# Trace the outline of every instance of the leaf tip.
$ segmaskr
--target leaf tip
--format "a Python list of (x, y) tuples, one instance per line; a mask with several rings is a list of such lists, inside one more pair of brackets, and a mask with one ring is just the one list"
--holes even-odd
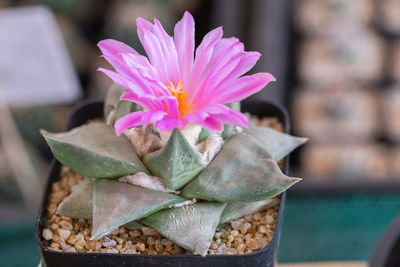
[(307, 143), (310, 139), (311, 138), (305, 137), (299, 137), (299, 140), (301, 144), (303, 144)]
[(303, 180), (302, 178), (293, 178), (294, 184), (299, 182)]
[(206, 241), (201, 241), (196, 245), (195, 249), (197, 253), (204, 257), (207, 255), (208, 248), (209, 248), (211, 243)]
[(43, 129), (39, 129), (40, 134), (45, 138), (49, 137), (48, 136), (48, 132), (47, 131)]

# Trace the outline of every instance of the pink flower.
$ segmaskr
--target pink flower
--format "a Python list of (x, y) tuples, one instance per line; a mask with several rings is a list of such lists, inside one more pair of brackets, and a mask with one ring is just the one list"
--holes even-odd
[(146, 110), (133, 112), (117, 120), (114, 126), (118, 135), (128, 128), (153, 123), (160, 131), (165, 131), (175, 128), (183, 128), (189, 123), (198, 124), (212, 131), (222, 131), (224, 123), (241, 126), (248, 127), (248, 121), (245, 115), (228, 107), (223, 104), (242, 100), (259, 91), (271, 81), (276, 81), (270, 73), (258, 73), (246, 76), (241, 76), (255, 65), (260, 56), (258, 52), (244, 52), (244, 45), (236, 38), (222, 38), (223, 32), (221, 27), (209, 31), (195, 51), (195, 35), (194, 20), (190, 12), (185, 12), (184, 16), (175, 26), (173, 38), (166, 33), (159, 21), (155, 19), (153, 24), (141, 18), (137, 19), (138, 35), (149, 58), (139, 54), (132, 48), (120, 42), (110, 39), (101, 41), (98, 45), (105, 59), (114, 67), (116, 72), (101, 68), (98, 69), (110, 77), (113, 81), (127, 90), (120, 99), (131, 101), (143, 106)]

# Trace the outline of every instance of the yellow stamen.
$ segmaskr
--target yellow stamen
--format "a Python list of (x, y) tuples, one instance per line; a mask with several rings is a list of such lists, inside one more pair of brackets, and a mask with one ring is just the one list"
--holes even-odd
[(184, 83), (180, 80), (175, 88), (174, 84), (170, 80), (169, 82), (169, 86), (167, 86), (172, 95), (176, 97), (178, 104), (178, 110), (181, 117), (181, 118), (186, 115), (190, 112), (193, 105), (188, 102), (187, 94), (185, 91), (181, 90), (183, 87)]

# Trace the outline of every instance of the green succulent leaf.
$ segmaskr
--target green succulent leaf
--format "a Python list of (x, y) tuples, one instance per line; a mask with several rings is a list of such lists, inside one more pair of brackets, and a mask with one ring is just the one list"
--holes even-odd
[[(224, 139), (228, 138), (231, 135), (234, 128), (234, 126), (229, 124), (224, 124), (224, 129), (222, 133), (221, 132), (221, 137)], [(240, 112), (241, 108), (241, 103), (239, 102), (234, 102), (226, 104), (226, 106), (230, 107), (232, 109)]]
[(241, 110), (241, 102), (239, 101), (237, 102), (233, 102), (226, 104), (226, 105), (236, 111), (240, 112)]
[(161, 178), (166, 186), (171, 189), (176, 190), (181, 188), (189, 182), (206, 166), (201, 154), (192, 147), (178, 129), (174, 129), (166, 145), (160, 150), (147, 154), (144, 159), (144, 163), (153, 174)]
[(109, 125), (114, 125), (115, 121), (124, 116), (134, 111), (143, 110), (143, 107), (135, 103), (128, 101), (120, 100), (121, 95), (127, 90), (117, 85), (113, 85), (108, 91), (105, 98), (104, 109), (104, 115), (106, 119), (106, 123)]
[(143, 110), (143, 107), (135, 103), (128, 101), (122, 100), (118, 102), (116, 107), (115, 110), (115, 121), (124, 116), (128, 114), (136, 111)]
[(284, 175), (279, 168), (277, 164), (271, 157), (264, 147), (253, 137), (247, 134), (242, 133), (231, 136), (223, 145), (221, 150), (206, 168), (192, 181), (183, 189), (181, 195), (190, 198), (198, 198), (208, 200), (213, 200), (223, 202), (251, 202), (264, 200), (272, 197), (287, 189), (295, 183), (302, 179), (296, 178), (292, 178)]
[(205, 256), (212, 240), (221, 215), (226, 204), (211, 202), (202, 202), (187, 206), (160, 211), (143, 219), (142, 222), (146, 225), (155, 229), (161, 234), (182, 247), (195, 252), (201, 255)]
[(201, 143), (202, 142), (209, 136), (213, 133), (212, 132), (204, 128), (202, 128), (197, 140), (197, 144)]
[(78, 173), (95, 178), (113, 178), (135, 173), (143, 172), (150, 174), (138, 157), (133, 147), (128, 139), (123, 136), (116, 136), (113, 127), (100, 122), (92, 122), (92, 123), (75, 128), (70, 131), (61, 133), (51, 133), (41, 130), (41, 132), (47, 142), (55, 157), (62, 163)]
[(249, 128), (244, 130), (244, 132), (256, 138), (259, 143), (264, 147), (275, 161), (278, 161), (282, 159), (298, 147), (308, 141), (308, 138), (298, 137), (293, 136), (283, 133), (277, 131), (267, 127), (257, 126), (252, 126)]
[(127, 90), (122, 87), (117, 85), (114, 85), (110, 87), (105, 97), (104, 104), (104, 117), (107, 118), (108, 118), (112, 110), (113, 110), (116, 108), (117, 104), (120, 100), (121, 95)]
[(279, 198), (272, 198), (264, 200), (255, 202), (236, 202), (228, 203), (224, 210), (220, 220), (219, 224), (222, 224), (236, 219), (253, 213), (261, 210), (265, 210), (275, 206), (279, 204), (280, 201)]
[(85, 177), (85, 179), (76, 186), (73, 190), (71, 194), (60, 203), (57, 209), (57, 213), (62, 216), (70, 217), (74, 218), (91, 219), (92, 215), (93, 208), (92, 201), (94, 182), (94, 180), (90, 178)]
[(170, 205), (185, 201), (181, 197), (171, 194), (140, 187), (123, 182), (119, 182), (111, 179), (98, 179), (95, 184), (93, 198), (93, 220), (92, 239), (98, 239), (111, 232), (118, 227), (135, 220), (145, 217), (162, 209), (166, 209)]

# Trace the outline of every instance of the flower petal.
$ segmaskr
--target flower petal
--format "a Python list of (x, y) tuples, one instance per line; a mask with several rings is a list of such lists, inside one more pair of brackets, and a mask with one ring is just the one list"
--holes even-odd
[(151, 78), (155, 80), (159, 79), (158, 78), (158, 75), (156, 70), (155, 69), (150, 63), (146, 57), (141, 55), (136, 55), (128, 53), (122, 53), (122, 58), (124, 63), (132, 70), (136, 70), (140, 72), (143, 76)]
[(164, 117), (164, 118), (160, 120), (155, 123), (155, 127), (161, 131), (165, 132), (166, 131), (176, 128), (181, 128), (185, 126), (186, 126), (187, 123), (180, 119), (174, 119), (167, 116)]
[(236, 111), (232, 109), (227, 106), (220, 104), (212, 104), (203, 108), (202, 111), (204, 111), (208, 113), (210, 117), (211, 117), (215, 118), (223, 122), (228, 124), (240, 126), (245, 127), (247, 128), (249, 123), (247, 118), (243, 113)]
[(121, 54), (123, 53), (137, 55), (139, 54), (132, 48), (128, 46), (121, 42), (111, 39), (106, 39), (108, 40), (99, 41), (98, 46), (103, 54), (103, 56), (113, 67), (116, 71), (121, 73), (122, 74), (129, 76), (130, 72), (129, 67), (128, 69), (125, 65)]
[(171, 118), (180, 120), (181, 118), (178, 107), (178, 102), (175, 96), (164, 96), (159, 98), (165, 106), (166, 107), (166, 111), (170, 116)]
[(145, 95), (139, 96), (132, 92), (132, 91), (129, 91), (125, 92), (121, 95), (120, 100), (124, 100), (133, 102), (138, 104), (149, 110), (159, 110), (163, 111), (165, 109), (164, 108), (160, 99), (151, 95)]
[(181, 77), (178, 61), (178, 57), (174, 42), (172, 37), (166, 33), (160, 22), (156, 19), (154, 19), (154, 27), (153, 31), (159, 40), (163, 49), (164, 55), (168, 70), (168, 78), (173, 84), (177, 84), (181, 78)]
[(158, 111), (137, 111), (124, 116), (116, 121), (114, 125), (115, 130), (117, 135), (119, 135), (124, 131), (129, 128), (142, 125), (146, 126), (151, 123), (159, 120), (163, 118), (166, 114), (165, 112), (157, 110)]
[(158, 38), (154, 35), (153, 31), (153, 25), (149, 22), (142, 18), (137, 18), (137, 30), (139, 38), (148, 56), (151, 63), (157, 71), (159, 77), (161, 82), (166, 85), (169, 81), (168, 76), (168, 70), (164, 54), (163, 49)]
[(104, 73), (109, 77), (117, 84), (128, 90), (132, 91), (135, 94), (141, 96), (141, 95), (152, 94), (156, 96), (154, 86), (151, 82), (147, 83), (145, 82), (148, 80), (144, 79), (136, 78), (135, 80), (131, 80), (136, 77), (133, 74), (129, 76), (129, 78), (119, 73), (113, 72), (113, 71), (101, 68), (98, 68), (98, 71), (100, 71)]
[(155, 96), (166, 95), (164, 94), (170, 95), (169, 91), (159, 80), (158, 75), (155, 69), (148, 61), (146, 57), (129, 54), (122, 54), (124, 60), (126, 64), (130, 67), (131, 71), (130, 77), (134, 83), (135, 83), (140, 87), (146, 89), (143, 91), (150, 92)]
[(190, 77), (194, 58), (195, 36), (195, 24), (194, 20), (192, 16), (189, 12), (185, 11), (183, 18), (175, 25), (174, 32), (174, 41), (178, 56), (178, 60), (183, 83), (188, 83)]
[(130, 83), (129, 79), (126, 78), (120, 74), (110, 70), (102, 68), (98, 68), (97, 70), (102, 72), (107, 75), (107, 76), (113, 80), (113, 82), (127, 89), (129, 88), (129, 86), (128, 84)]
[(242, 52), (231, 58), (222, 69), (225, 71), (218, 73), (220, 77), (219, 79), (214, 79), (214, 84), (210, 85), (213, 86), (207, 92), (213, 91), (215, 87), (216, 88), (224, 85), (222, 84), (232, 81), (250, 70), (255, 65), (259, 58), (260, 58), (261, 54), (257, 52)]
[(202, 41), (196, 50), (196, 55), (193, 66), (191, 78), (188, 84), (187, 83), (188, 88), (187, 90), (189, 101), (193, 103), (193, 97), (196, 93), (198, 86), (197, 86), (200, 82), (200, 81), (204, 80), (204, 74), (206, 67), (209, 62), (214, 49), (215, 45), (221, 40), (223, 33), (222, 27), (219, 27), (206, 34)]
[[(209, 91), (214, 83), (215, 79), (219, 79), (223, 78), (232, 71), (231, 67), (229, 70), (224, 69), (230, 61), (234, 64), (238, 64), (238, 54), (242, 52), (244, 48), (243, 44), (236, 38), (223, 38), (216, 44), (209, 62), (207, 66), (201, 81), (199, 81), (197, 85), (193, 85), (196, 89), (196, 93), (193, 95), (193, 99), (200, 105), (206, 101), (205, 97), (209, 94)], [(236, 63), (232, 62), (232, 60), (236, 60)]]
[(210, 131), (217, 132), (222, 132), (224, 128), (224, 127), (223, 123), (219, 120), (215, 118), (211, 117), (209, 117), (205, 119), (201, 125)]
[(257, 62), (261, 56), (262, 55), (258, 52), (252, 51), (248, 52), (244, 52), (241, 56), (240, 62), (239, 63), (232, 73), (230, 73), (229, 78), (232, 79), (238, 78), (240, 76), (244, 74), (254, 67)]
[[(224, 105), (218, 104), (210, 104), (191, 114), (187, 115), (183, 118), (187, 120), (187, 121), (199, 124), (203, 126), (212, 131), (214, 131), (217, 124), (216, 119), (221, 124), (225, 123), (244, 127), (248, 128), (248, 121), (247, 117), (243, 114), (228, 107)], [(213, 128), (208, 128), (211, 124)]]
[(103, 54), (109, 56), (119, 57), (120, 53), (129, 53), (138, 55), (138, 53), (131, 47), (121, 42), (111, 39), (107, 39), (100, 41), (97, 45)]
[(214, 103), (228, 103), (242, 100), (258, 92), (264, 88), (268, 83), (276, 80), (271, 74), (267, 73), (257, 73), (252, 75), (242, 77), (233, 81), (233, 82), (227, 84), (217, 90), (214, 91), (212, 95), (208, 96), (211, 100), (212, 98)]

